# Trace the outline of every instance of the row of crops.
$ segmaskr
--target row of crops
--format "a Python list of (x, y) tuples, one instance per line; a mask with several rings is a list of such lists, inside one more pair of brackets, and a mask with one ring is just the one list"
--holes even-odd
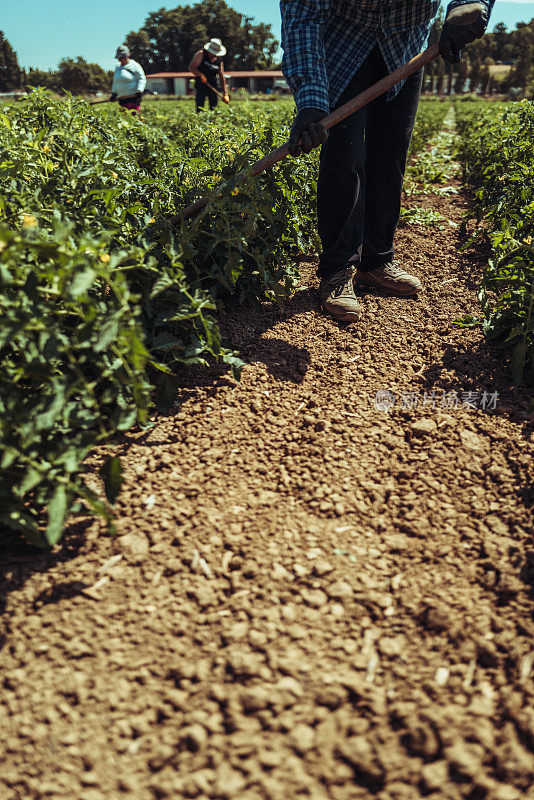
[[(169, 407), (176, 388), (180, 366), (219, 359), (235, 370), (241, 365), (238, 355), (221, 342), (215, 316), (218, 308), (247, 299), (272, 299), (289, 292), (295, 277), (290, 251), (314, 245), (313, 197), (315, 164), (309, 159), (250, 183), (237, 195), (231, 177), (288, 133), (288, 112), (282, 110), (277, 117), (245, 110), (198, 119), (187, 111), (166, 115), (150, 110), (143, 121), (111, 111), (98, 113), (79, 100), (51, 102), (43, 95), (33, 97), (28, 106), (8, 106), (0, 116), (0, 298), (2, 322), (0, 341), (2, 368), (0, 380), (0, 524), (38, 542), (55, 543), (61, 534), (66, 516), (81, 501), (96, 511), (106, 513), (105, 505), (86, 487), (79, 467), (90, 449), (118, 431), (146, 422), (153, 403)], [(222, 178), (230, 183), (211, 204), (209, 211), (175, 229), (168, 222), (174, 212), (219, 184)], [(110, 499), (118, 489), (119, 467), (113, 462), (106, 467)]]
[[(238, 372), (241, 365), (239, 354), (221, 340), (216, 319), (217, 311), (245, 301), (277, 300), (289, 294), (297, 276), (292, 254), (317, 249), (315, 210), (317, 154), (282, 164), (237, 191), (235, 173), (287, 138), (292, 115), (289, 104), (244, 105), (199, 117), (179, 106), (174, 110), (146, 109), (144, 119), (118, 114), (115, 108), (93, 110), (80, 100), (52, 101), (36, 93), (26, 105), (6, 106), (0, 116), (0, 359), (0, 531), (17, 532), (33, 543), (52, 545), (60, 538), (67, 514), (88, 509), (109, 516), (108, 507), (84, 482), (82, 461), (95, 445), (136, 424), (145, 424), (154, 405), (167, 409), (172, 403), (184, 364), (207, 364), (216, 359)], [(441, 126), (446, 104), (422, 104), (411, 150), (420, 149)], [(196, 218), (174, 227), (170, 221), (175, 212), (206, 193), (214, 193), (207, 209)], [(113, 458), (103, 468), (108, 499), (112, 502), (120, 486), (120, 464)]]
[(481, 102), (458, 102), (455, 107), (460, 138), (460, 153), (466, 176), (475, 191), (472, 213), (478, 224), (468, 244), (490, 244), (491, 257), (484, 275), (480, 296), (484, 313), (484, 332), (498, 346), (512, 348), (512, 367), (515, 381), (534, 384), (534, 103), (526, 101), (512, 104), (485, 104)]

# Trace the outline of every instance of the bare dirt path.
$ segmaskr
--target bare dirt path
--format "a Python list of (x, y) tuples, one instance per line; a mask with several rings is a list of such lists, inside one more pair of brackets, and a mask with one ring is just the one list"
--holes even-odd
[[(218, 800), (368, 799), (505, 800), (534, 797), (534, 670), (533, 423), (526, 391), (512, 387), (503, 357), (485, 344), (479, 329), (461, 330), (453, 321), (476, 308), (477, 263), (456, 251), (457, 227), (407, 227), (398, 231), (398, 255), (422, 278), (426, 290), (418, 301), (363, 295), (364, 317), (359, 325), (342, 329), (318, 311), (312, 266), (303, 270), (303, 285), (283, 308), (242, 309), (224, 320), (227, 335), (249, 362), (241, 384), (215, 374), (188, 376), (175, 413), (141, 435), (132, 435), (121, 445), (127, 484), (120, 501), (119, 539), (100, 538), (98, 523), (76, 524), (59, 552), (3, 560), (4, 634), (0, 656), (3, 702), (0, 711), (0, 799), (84, 800), (210, 798)], [(407, 205), (437, 210), (457, 224), (467, 200), (461, 189), (458, 195), (415, 197)]]

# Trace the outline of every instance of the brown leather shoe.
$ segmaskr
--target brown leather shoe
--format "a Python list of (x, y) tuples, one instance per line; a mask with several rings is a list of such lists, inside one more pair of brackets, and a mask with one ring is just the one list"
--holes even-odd
[(351, 266), (334, 273), (326, 276), (321, 279), (320, 288), (320, 296), (323, 307), (335, 320), (342, 322), (354, 322), (359, 320), (361, 316), (361, 309), (355, 296), (353, 282), (354, 270)]
[(409, 296), (417, 294), (422, 289), (422, 285), (418, 278), (408, 273), (399, 267), (397, 261), (392, 261), (369, 271), (365, 271), (358, 269), (355, 276), (355, 280), (358, 284), (378, 288), (391, 295)]

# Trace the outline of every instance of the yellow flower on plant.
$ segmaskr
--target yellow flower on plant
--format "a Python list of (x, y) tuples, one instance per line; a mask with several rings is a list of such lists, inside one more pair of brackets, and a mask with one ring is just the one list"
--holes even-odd
[(533, 241), (533, 237), (531, 236), (527, 236), (527, 237), (523, 239), (523, 242), (528, 245), (531, 245)]
[(118, 178), (118, 174), (117, 173), (113, 171), (111, 174), (112, 179), (115, 180)]
[(108, 263), (110, 260), (110, 255), (106, 253), (104, 253), (100, 255), (100, 260), (104, 263)]
[(24, 214), (22, 218), (22, 222), (23, 228), (27, 229), (29, 228), (36, 227), (37, 225), (37, 220), (34, 215)]
[(45, 145), (44, 145), (42, 149), (44, 153), (49, 153), (51, 149), (49, 145), (47, 144)]

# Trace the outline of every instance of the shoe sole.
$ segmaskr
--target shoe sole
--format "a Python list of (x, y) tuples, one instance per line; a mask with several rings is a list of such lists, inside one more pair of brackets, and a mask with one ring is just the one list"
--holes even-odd
[(358, 322), (361, 318), (361, 312), (347, 312), (339, 315), (322, 305), (323, 311), (333, 319), (338, 322)]
[(393, 289), (377, 282), (366, 281), (359, 279), (355, 279), (355, 286), (363, 286), (379, 290), (389, 295), (394, 296), (406, 297), (413, 296), (422, 291), (422, 285), (418, 287), (414, 287), (409, 290), (404, 291), (400, 289)]

